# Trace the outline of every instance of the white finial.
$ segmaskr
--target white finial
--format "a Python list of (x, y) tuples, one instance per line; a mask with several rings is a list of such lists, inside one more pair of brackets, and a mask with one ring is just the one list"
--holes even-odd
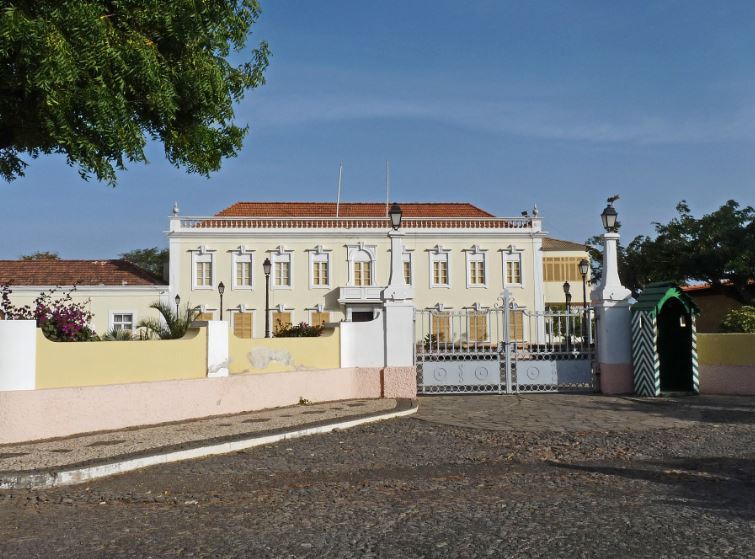
[(172, 211), (173, 216), (178, 216), (180, 211), (179, 208), (178, 203), (179, 202), (175, 201), (173, 206)]
[(537, 204), (534, 204), (533, 210), (532, 211), (532, 215), (536, 217), (539, 216), (539, 210)]

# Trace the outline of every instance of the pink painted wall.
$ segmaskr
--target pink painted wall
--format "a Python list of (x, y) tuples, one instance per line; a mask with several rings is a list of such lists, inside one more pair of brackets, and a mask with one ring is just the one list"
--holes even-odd
[(384, 375), (380, 368), (349, 368), (341, 369), (234, 375), (226, 377), (56, 389), (0, 392), (0, 444), (67, 436), (82, 433), (175, 421), (292, 405), (299, 402), (300, 397), (316, 402), (361, 398), (399, 397), (413, 397), (416, 393), (414, 368), (388, 369)]
[(706, 394), (743, 395), (755, 395), (755, 365), (726, 365), (702, 364), (699, 365), (699, 372), (700, 392)]
[(634, 393), (632, 364), (620, 364), (600, 363), (600, 391), (604, 394), (629, 394)]

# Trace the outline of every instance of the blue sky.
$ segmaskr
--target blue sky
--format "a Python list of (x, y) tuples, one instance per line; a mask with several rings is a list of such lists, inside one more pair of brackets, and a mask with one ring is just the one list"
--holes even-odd
[(106, 258), (131, 249), (166, 244), (164, 233), (174, 199), (185, 215), (209, 215), (238, 200), (335, 200), (339, 161), (344, 163), (344, 201), (384, 200), (384, 161), (391, 160), (393, 198), (408, 201), (469, 201), (500, 215), (515, 215), (537, 203), (551, 234), (580, 242), (600, 230), (599, 217), (607, 196), (617, 193), (625, 238), (651, 231), (651, 222), (669, 220), (679, 199), (686, 199), (696, 214), (711, 211), (730, 198), (755, 206), (755, 3), (727, 1), (529, 2), (496, 0), (356, 2), (352, 1), (263, 0), (263, 14), (250, 42), (267, 39), (273, 52), (267, 85), (249, 94), (237, 109), (238, 122), (252, 126), (242, 152), (208, 180), (171, 167), (164, 160), (160, 146), (150, 146), (148, 165), (132, 165), (113, 189), (98, 182), (85, 182), (58, 156), (32, 161), (26, 177), (0, 186), (1, 258), (13, 258), (35, 250), (53, 250), (68, 258)]

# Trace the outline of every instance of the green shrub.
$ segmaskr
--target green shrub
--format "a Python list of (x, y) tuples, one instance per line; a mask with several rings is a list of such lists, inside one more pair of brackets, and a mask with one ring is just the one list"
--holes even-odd
[(294, 325), (286, 325), (277, 320), (277, 322), (273, 334), (274, 337), (319, 337), (323, 329), (323, 326), (314, 326), (304, 322)]
[(726, 332), (745, 333), (755, 333), (755, 306), (744, 306), (730, 310), (721, 325), (722, 329)]

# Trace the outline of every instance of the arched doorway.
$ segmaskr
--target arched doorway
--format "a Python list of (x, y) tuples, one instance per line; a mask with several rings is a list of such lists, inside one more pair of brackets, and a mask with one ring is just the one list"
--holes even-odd
[(632, 361), (635, 393), (642, 396), (658, 396), (663, 391), (677, 392), (681, 391), (697, 393), (699, 389), (695, 336), (696, 336), (695, 320), (700, 311), (696, 305), (678, 285), (670, 282), (659, 282), (647, 285), (631, 308), (632, 318)]
[(678, 298), (670, 298), (663, 305), (658, 316), (658, 348), (661, 391), (693, 391), (692, 351), (692, 322), (690, 314)]

